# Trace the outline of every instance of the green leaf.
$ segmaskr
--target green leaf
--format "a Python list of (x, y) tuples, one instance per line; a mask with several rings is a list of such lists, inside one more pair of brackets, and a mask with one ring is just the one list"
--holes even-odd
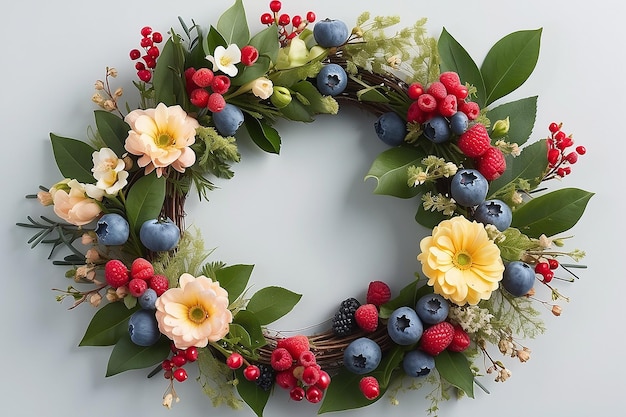
[(146, 347), (136, 345), (130, 340), (130, 336), (120, 338), (114, 348), (109, 359), (106, 375), (107, 377), (115, 375), (128, 370), (137, 369), (141, 369), (153, 366), (164, 360), (170, 352), (171, 341), (163, 336), (154, 345)]
[(377, 156), (364, 179), (373, 178), (377, 179), (377, 184), (374, 190), (374, 194), (395, 196), (401, 198), (410, 198), (419, 194), (419, 189), (415, 187), (409, 187), (407, 171), (408, 167), (418, 165), (425, 156), (424, 152), (416, 148), (400, 146), (388, 149)]
[(97, 310), (92, 318), (84, 335), (78, 346), (110, 346), (115, 344), (123, 335), (128, 334), (128, 319), (135, 310), (128, 309), (122, 302), (115, 302), (108, 304)]
[(514, 184), (520, 179), (528, 181), (532, 190), (540, 184), (548, 166), (546, 140), (540, 140), (524, 148), (518, 157), (506, 156), (506, 163), (507, 169), (502, 175), (490, 184), (489, 195), (492, 196), (503, 190), (506, 190), (510, 184)]
[(474, 376), (468, 360), (463, 353), (444, 351), (435, 357), (435, 367), (442, 378), (452, 385), (463, 391), (469, 398), (474, 398), (473, 388)]
[(477, 90), (477, 96), (476, 101), (482, 109), (485, 104), (485, 99), (486, 95), (484, 81), (477, 65), (466, 50), (452, 37), (444, 27), (438, 41), (438, 49), (441, 61), (440, 66), (440, 72), (453, 71), (458, 73), (462, 83), (468, 83), (474, 86)]
[(95, 116), (95, 121), (98, 133), (105, 144), (120, 158), (126, 152), (124, 146), (130, 127), (121, 117), (109, 112), (101, 110), (97, 110), (94, 112)]
[(244, 327), (236, 323), (231, 323), (229, 326), (229, 336), (228, 338), (231, 343), (244, 346), (250, 348), (252, 344), (251, 338), (249, 334)]
[(523, 234), (517, 229), (513, 227), (509, 227), (503, 232), (502, 232), (505, 237), (502, 241), (498, 241), (497, 246), (500, 248), (501, 256), (504, 260), (512, 261), (521, 259), (524, 252), (525, 251), (532, 248), (536, 245), (529, 237)]
[(224, 38), (227, 44), (236, 44), (242, 47), (246, 45), (250, 38), (250, 34), (246, 18), (245, 9), (242, 0), (236, 0), (232, 7), (226, 10), (218, 20), (217, 29)]
[(243, 265), (239, 264), (217, 269), (215, 272), (216, 278), (222, 288), (224, 288), (228, 293), (229, 303), (233, 303), (244, 291), (247, 285), (253, 269), (255, 265)]
[(262, 30), (250, 39), (249, 44), (255, 47), (259, 53), (260, 56), (265, 56), (269, 58), (271, 62), (277, 62), (280, 45), (278, 38), (278, 27), (274, 24)]
[(513, 220), (511, 226), (517, 228), (523, 233), (531, 237), (538, 238), (542, 233), (550, 237), (568, 230), (576, 224), (584, 212), (588, 202), (594, 194), (577, 188), (564, 188), (534, 198), (516, 210), (513, 214)]
[(65, 178), (74, 179), (82, 183), (93, 183), (95, 180), (92, 174), (93, 162), (92, 153), (96, 150), (84, 142), (79, 140), (61, 137), (51, 133), (50, 134), (54, 157), (57, 165), (61, 173)]
[(281, 287), (274, 286), (270, 286), (261, 289), (254, 294), (249, 301), (246, 307), (247, 311), (254, 313), (261, 324), (264, 325), (271, 323), (287, 314), (297, 304), (301, 297), (301, 295), (293, 292)]
[(521, 145), (525, 143), (530, 138), (536, 118), (537, 104), (537, 96), (534, 96), (503, 104), (487, 111), (486, 116), (493, 124), (498, 120), (503, 120), (509, 117), (510, 125), (507, 141)]
[(417, 301), (421, 296), (432, 292), (432, 287), (425, 285), (419, 285), (421, 279), (417, 279), (412, 282), (403, 288), (397, 296), (388, 302), (380, 306), (380, 310), (379, 314), (380, 318), (385, 319), (389, 318), (392, 312), (398, 308), (405, 306), (415, 306)]
[(434, 211), (426, 210), (421, 201), (417, 209), (415, 219), (417, 223), (429, 229), (432, 229), (442, 221), (449, 218), (449, 216), (444, 215), (443, 212), (435, 210)]
[(381, 394), (376, 400), (369, 400), (359, 391), (359, 382), (363, 375), (359, 375), (349, 372), (343, 367), (337, 375), (333, 376), (331, 382), (324, 395), (322, 403), (317, 414), (339, 411), (348, 410), (364, 407), (373, 403), (383, 395), (385, 389), (381, 386)]
[(183, 79), (185, 57), (185, 53), (179, 37), (174, 34), (168, 40), (163, 47), (158, 58), (152, 81), (155, 93), (155, 99), (157, 103), (163, 103), (168, 106), (180, 105), (184, 108), (188, 107), (185, 85)]
[(306, 103), (304, 103), (307, 107), (308, 112), (312, 114), (336, 114), (338, 109), (338, 105), (333, 97), (322, 95), (317, 88), (310, 81), (300, 81), (291, 87), (292, 90), (300, 94), (306, 98)]
[(205, 54), (203, 55), (213, 55), (213, 52), (217, 46), (223, 46), (227, 48), (228, 44), (222, 35), (212, 26), (210, 26), (209, 31), (207, 35), (203, 40), (203, 47)]
[(255, 144), (265, 152), (278, 154), (280, 152), (281, 140), (277, 130), (270, 126), (262, 119), (258, 119), (244, 112), (244, 123), (249, 135)]
[(290, 103), (286, 106), (281, 108), (280, 111), (285, 118), (293, 121), (306, 122), (310, 122), (314, 121), (314, 113), (310, 107), (304, 104), (299, 100), (292, 99)]
[(131, 228), (138, 233), (142, 225), (145, 221), (158, 218), (162, 208), (165, 197), (165, 177), (157, 177), (155, 172), (143, 177), (136, 181), (130, 189), (126, 201), (126, 207), (127, 219)]
[(264, 336), (262, 328), (262, 324), (255, 313), (247, 310), (240, 310), (233, 319), (233, 323), (242, 327), (246, 332), (249, 338), (249, 343), (248, 347), (251, 349), (255, 349), (259, 347), (264, 346), (267, 342)]
[(486, 93), (485, 106), (510, 93), (523, 84), (533, 72), (539, 56), (541, 33), (542, 29), (528, 30), (514, 32), (500, 39), (488, 52), (480, 68), (484, 80)]
[(256, 62), (251, 66), (243, 66), (235, 78), (233, 78), (231, 82), (233, 86), (240, 86), (257, 79), (260, 77), (265, 76), (270, 67), (271, 62), (269, 58), (265, 56), (260, 56)]
[(323, 66), (322, 62), (316, 61), (311, 62), (299, 67), (277, 71), (269, 75), (269, 77), (272, 81), (274, 85), (279, 86), (291, 87), (293, 85), (308, 78), (315, 78)]
[(236, 386), (238, 392), (240, 396), (258, 417), (263, 417), (263, 412), (271, 394), (271, 390), (266, 391), (258, 387), (255, 382), (249, 381), (244, 377), (242, 367), (236, 371), (238, 383)]

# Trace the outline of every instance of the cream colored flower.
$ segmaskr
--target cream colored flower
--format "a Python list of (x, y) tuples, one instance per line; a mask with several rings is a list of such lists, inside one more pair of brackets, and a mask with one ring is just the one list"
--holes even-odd
[(251, 90), (253, 94), (257, 97), (261, 99), (268, 99), (273, 93), (273, 85), (272, 81), (265, 77), (261, 77), (252, 81), (250, 85)]
[(96, 200), (88, 195), (85, 185), (80, 183), (73, 178), (66, 183), (62, 182), (52, 187), (51, 192), (53, 200), (55, 214), (64, 220), (77, 226), (81, 226), (89, 223), (97, 218), (101, 212), (101, 207)]
[(222, 46), (217, 46), (214, 51), (214, 55), (207, 55), (206, 59), (212, 63), (214, 72), (219, 70), (230, 77), (234, 77), (238, 74), (238, 69), (236, 66), (241, 60), (241, 52), (239, 48), (236, 44), (232, 44), (225, 48)]
[(103, 148), (99, 151), (92, 152), (93, 167), (92, 170), (94, 178), (97, 180), (96, 186), (110, 195), (114, 195), (127, 184), (128, 172), (124, 171), (125, 166), (125, 162), (121, 159), (109, 148)]
[(132, 111), (125, 117), (125, 121), (130, 125), (131, 129), (125, 143), (125, 148), (129, 153), (139, 156), (138, 165), (145, 168), (145, 173), (148, 174), (156, 169), (157, 176), (161, 176), (165, 168), (169, 166), (180, 172), (184, 172), (186, 168), (192, 165), (195, 161), (195, 154), (190, 147), (195, 141), (195, 132), (199, 125), (197, 121), (191, 117), (178, 105), (169, 107), (161, 102), (155, 109), (139, 110)]
[(432, 235), (424, 238), (420, 244), (421, 253), (416, 257), (422, 264), (423, 273), (428, 277), (428, 285), (434, 286), (434, 291), (458, 305), (470, 304), (475, 305), (482, 299), (488, 299), (493, 291), (498, 288), (504, 269), (499, 248), (489, 238), (483, 225), (476, 222), (471, 222), (460, 215), (443, 221), (433, 229)]
[(217, 341), (224, 337), (229, 331), (229, 325), (234, 317), (229, 309), (228, 293), (219, 284), (204, 276), (195, 277), (185, 272), (179, 279), (179, 288), (170, 288), (158, 298), (156, 304), (156, 316), (160, 331), (171, 339), (178, 348), (184, 349), (192, 346), (205, 347), (208, 343)]

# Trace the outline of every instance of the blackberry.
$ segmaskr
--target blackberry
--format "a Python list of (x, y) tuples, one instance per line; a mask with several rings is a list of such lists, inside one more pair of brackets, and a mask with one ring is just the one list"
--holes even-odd
[(264, 364), (257, 364), (261, 372), (259, 378), (255, 381), (257, 386), (265, 391), (267, 391), (271, 389), (273, 385), (275, 377), (275, 373), (272, 367), (268, 365)]
[(348, 298), (342, 302), (339, 309), (334, 316), (332, 320), (332, 327), (333, 333), (337, 336), (347, 336), (353, 333), (358, 327), (355, 318), (355, 313), (360, 305), (359, 301), (354, 298)]

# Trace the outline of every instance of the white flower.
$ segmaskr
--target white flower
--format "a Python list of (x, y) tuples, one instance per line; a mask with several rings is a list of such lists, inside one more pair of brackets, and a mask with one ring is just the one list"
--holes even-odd
[(214, 51), (214, 55), (207, 55), (205, 58), (213, 64), (212, 71), (217, 71), (219, 70), (231, 77), (236, 76), (238, 72), (237, 63), (241, 62), (241, 52), (239, 48), (236, 44), (232, 44), (225, 48), (222, 46), (217, 46)]
[(114, 195), (127, 184), (128, 172), (124, 171), (125, 165), (123, 160), (118, 157), (110, 148), (103, 148), (99, 151), (96, 151), (92, 153), (93, 165), (92, 171), (95, 179), (97, 180), (96, 187), (102, 190), (109, 195)]
[(272, 81), (265, 77), (259, 77), (251, 82), (250, 86), (253, 94), (259, 98), (264, 100), (270, 97), (273, 93), (273, 85)]

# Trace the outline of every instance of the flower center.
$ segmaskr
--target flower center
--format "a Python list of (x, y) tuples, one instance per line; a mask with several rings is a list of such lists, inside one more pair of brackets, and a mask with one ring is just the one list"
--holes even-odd
[(209, 317), (208, 313), (206, 311), (202, 306), (198, 305), (191, 307), (188, 312), (188, 316), (189, 320), (197, 324), (201, 323)]
[(220, 58), (220, 64), (225, 67), (230, 65), (232, 61), (231, 57), (225, 55)]
[(167, 133), (160, 133), (157, 138), (156, 141), (156, 145), (161, 148), (167, 147), (175, 144), (175, 142), (171, 136)]
[(463, 270), (470, 268), (472, 264), (472, 259), (471, 255), (464, 251), (463, 251), (456, 253), (456, 254), (454, 258), (454, 263), (457, 268)]

